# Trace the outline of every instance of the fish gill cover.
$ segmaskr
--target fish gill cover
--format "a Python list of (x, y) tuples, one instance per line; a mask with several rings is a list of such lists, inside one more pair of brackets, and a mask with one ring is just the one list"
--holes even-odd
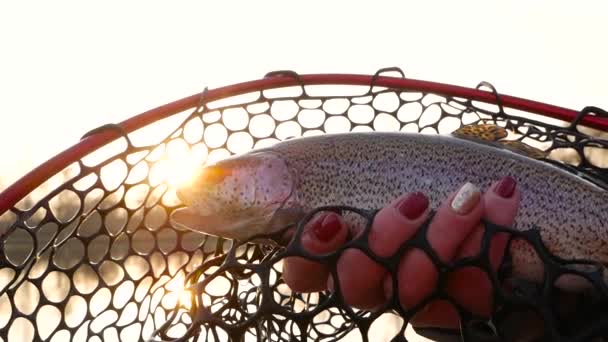
[[(452, 302), (462, 316), (462, 330), (455, 335), (465, 340), (510, 340), (524, 328), (511, 322), (514, 316), (536, 315), (544, 322), (538, 336), (547, 340), (583, 341), (608, 335), (606, 304), (608, 292), (602, 280), (603, 267), (591, 261), (565, 261), (550, 255), (543, 246), (538, 231), (519, 232), (487, 222), (481, 254), (449, 264), (440, 261), (426, 239), (426, 226), (392, 256), (385, 258), (374, 255), (364, 242), (375, 212), (349, 207), (318, 208), (299, 223), (295, 239), (286, 247), (273, 247), (226, 240), (170, 226), (168, 218), (173, 211), (183, 206), (175, 196), (175, 185), (188, 179), (188, 170), (198, 165), (293, 137), (327, 133), (367, 131), (402, 131), (429, 134), (447, 134), (465, 125), (492, 124), (508, 129), (510, 140), (523, 142), (547, 153), (546, 161), (604, 186), (606, 179), (607, 142), (601, 139), (608, 133), (578, 125), (587, 116), (606, 116), (602, 110), (591, 108), (585, 110), (571, 123), (501, 106), (501, 97), (491, 86), (497, 106), (431, 91), (376, 86), (380, 71), (365, 85), (306, 85), (296, 73), (282, 72), (269, 77), (293, 77), (297, 85), (256, 91), (207, 102), (204, 92), (198, 107), (155, 123), (123, 137), (69, 165), (0, 216), (0, 338), (5, 341), (51, 340), (56, 341), (134, 341), (138, 340), (187, 341), (263, 340), (282, 341), (309, 340), (415, 340), (410, 330), (406, 333), (407, 322), (424, 304), (439, 298)], [(438, 287), (416, 307), (404, 308), (394, 297), (380, 311), (355, 310), (344, 303), (340, 291), (305, 294), (293, 293), (281, 278), (281, 261), (287, 256), (299, 256), (328, 264), (336, 280), (336, 260), (346, 248), (357, 248), (394, 274), (397, 259), (410, 248), (422, 248), (440, 272)], [(515, 237), (529, 240), (545, 264), (545, 284), (515, 283), (508, 290), (501, 281), (508, 268), (508, 262), (497, 272), (492, 271), (486, 253), (492, 235), (507, 230)], [(303, 225), (315, 213), (326, 208), (362, 216), (368, 224), (365, 233), (327, 256), (314, 256), (304, 250), (299, 239)], [(456, 269), (473, 265), (486, 272), (494, 285), (494, 311), (490, 321), (475, 316), (444, 292), (446, 275)], [(558, 304), (564, 294), (552, 284), (562, 274), (571, 272), (587, 279), (597, 290), (593, 297), (576, 298), (577, 309), (563, 311)], [(572, 262), (590, 266), (584, 271), (571, 269)], [(90, 134), (113, 130), (121, 130), (120, 126), (110, 125)]]

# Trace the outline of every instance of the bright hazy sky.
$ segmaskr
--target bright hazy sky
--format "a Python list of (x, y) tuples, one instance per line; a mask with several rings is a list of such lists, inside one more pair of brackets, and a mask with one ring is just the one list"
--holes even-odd
[(500, 92), (578, 109), (588, 104), (608, 108), (608, 43), (608, 3), (600, 1), (506, 1), (500, 4), (494, 1), (419, 1), (415, 3), (376, 1), (309, 1), (297, 3), (286, 1), (211, 1), (207, 2), (159, 1), (2, 1), (0, 8), (0, 183), (11, 183), (25, 172), (76, 142), (83, 133), (101, 124), (120, 121), (146, 110), (200, 91), (207, 85), (211, 88), (259, 78), (271, 70), (292, 69), (302, 73), (372, 73), (380, 67), (401, 66), (408, 77), (471, 86), (483, 80), (492, 82)]

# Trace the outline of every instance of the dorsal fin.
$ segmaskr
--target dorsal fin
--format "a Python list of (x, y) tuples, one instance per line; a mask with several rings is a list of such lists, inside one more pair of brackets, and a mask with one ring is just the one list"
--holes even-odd
[(547, 157), (548, 153), (532, 146), (526, 144), (520, 141), (500, 141), (500, 143), (508, 149), (514, 152), (519, 153), (534, 159), (543, 159)]
[(534, 159), (542, 159), (547, 157), (548, 153), (539, 149), (526, 144), (520, 141), (515, 141), (501, 140), (508, 136), (508, 132), (505, 128), (492, 124), (473, 124), (471, 125), (466, 125), (453, 132), (452, 135), (460, 138), (495, 143), (513, 152), (527, 156)]
[(499, 140), (508, 136), (508, 133), (506, 129), (492, 124), (475, 124), (471, 125), (466, 125), (458, 129), (451, 134), (462, 138), (471, 138), (494, 142)]

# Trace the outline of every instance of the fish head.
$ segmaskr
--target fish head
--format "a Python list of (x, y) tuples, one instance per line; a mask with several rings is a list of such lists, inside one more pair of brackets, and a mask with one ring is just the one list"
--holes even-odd
[(176, 191), (178, 197), (187, 207), (173, 211), (171, 218), (172, 224), (204, 233), (232, 239), (245, 240), (256, 235), (273, 233), (287, 224), (301, 216), (295, 192), (296, 180), (283, 158), (273, 152), (257, 152), (229, 158), (203, 167), (196, 171), (191, 181), (179, 187)]

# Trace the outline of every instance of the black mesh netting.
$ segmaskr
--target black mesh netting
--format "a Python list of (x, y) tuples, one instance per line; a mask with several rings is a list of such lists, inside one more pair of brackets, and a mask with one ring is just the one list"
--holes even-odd
[[(301, 248), (297, 231), (295, 239), (285, 248), (233, 242), (171, 227), (167, 217), (180, 206), (170, 180), (178, 176), (184, 163), (203, 163), (293, 137), (334, 132), (383, 130), (447, 134), (464, 124), (493, 123), (509, 128), (510, 137), (549, 152), (549, 161), (603, 185), (606, 178), (607, 142), (599, 138), (607, 133), (515, 110), (496, 105), (418, 91), (367, 86), (298, 86), (254, 92), (208, 103), (204, 97), (196, 110), (155, 123), (108, 145), (68, 167), (1, 216), (0, 289), (0, 338), (5, 341), (51, 340), (55, 341), (170, 340), (222, 341), (261, 340), (285, 341), (300, 340), (418, 340), (407, 326), (409, 317), (432, 299), (451, 300), (461, 314), (464, 340), (517, 340), (516, 333), (539, 328), (524, 325), (536, 316), (543, 321), (540, 340), (587, 340), (608, 334), (604, 303), (608, 292), (601, 281), (602, 267), (590, 267), (588, 272), (573, 271), (566, 261), (550, 256), (543, 248), (537, 231), (517, 232), (487, 223), (482, 251), (477, 258), (467, 258), (451, 264), (442, 264), (427, 243), (423, 229), (391, 258), (379, 258), (366, 248), (365, 234), (345, 245), (340, 251), (322, 257), (310, 255)], [(353, 309), (343, 303), (339, 292), (293, 293), (281, 279), (281, 259), (295, 254), (333, 266), (344, 248), (358, 248), (394, 273), (396, 257), (413, 247), (424, 249), (435, 263), (441, 275), (438, 287), (429, 298), (412, 308), (402, 308), (395, 299), (381, 310), (372, 312)], [(502, 283), (501, 272), (508, 272), (508, 261), (499, 272), (491, 272), (486, 254), (490, 236), (503, 229), (530, 241), (546, 264), (545, 284), (514, 283), (507, 289)], [(495, 287), (494, 313), (489, 321), (471, 314), (442, 291), (445, 275), (454, 269), (474, 265), (487, 272)], [(557, 277), (567, 271), (585, 277), (596, 286), (596, 293), (579, 295), (573, 300), (551, 285)], [(371, 221), (375, 213), (352, 208), (336, 207), (328, 209), (347, 211)], [(604, 115), (603, 111), (591, 108), (580, 115)], [(563, 310), (559, 303), (575, 304), (577, 309)], [(525, 319), (513, 325), (513, 315)]]

